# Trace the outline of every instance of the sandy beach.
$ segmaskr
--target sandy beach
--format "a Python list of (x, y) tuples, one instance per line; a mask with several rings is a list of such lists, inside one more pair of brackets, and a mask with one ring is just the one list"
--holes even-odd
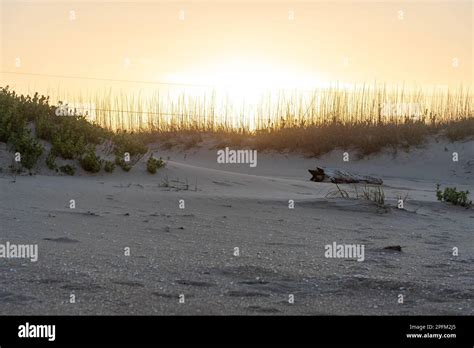
[[(290, 154), (258, 153), (258, 164), (254, 169), (247, 164), (221, 164), (216, 161), (216, 150), (205, 145), (187, 150), (161, 150), (157, 145), (152, 151), (168, 162), (156, 175), (147, 174), (144, 158), (128, 174), (118, 169), (113, 173), (88, 174), (79, 171), (74, 177), (57, 175), (44, 167), (35, 175), (12, 176), (3, 169), (0, 179), (0, 243), (38, 244), (38, 261), (11, 258), (0, 261), (0, 313), (5, 314), (55, 314), (66, 315), (89, 314), (223, 315), (231, 314), (324, 315), (472, 315), (474, 275), (474, 211), (436, 200), (436, 183), (474, 192), (474, 141), (450, 142), (433, 138), (425, 146), (395, 153), (387, 150), (359, 160), (354, 153), (348, 162), (342, 162), (342, 151), (334, 151), (317, 159)], [(311, 182), (308, 170), (317, 166), (333, 167), (382, 178), (386, 207), (381, 207), (368, 200), (336, 197), (334, 184)], [(324, 257), (325, 246), (334, 242), (365, 245), (364, 261)], [(0, 160), (4, 169), (10, 163), (12, 154), (2, 145)], [(403, 210), (396, 207), (398, 196), (405, 197)], [(452, 152), (459, 153), (459, 162), (452, 162)], [(400, 244), (402, 251), (383, 249)], [(339, 185), (352, 193), (355, 185)], [(459, 248), (458, 256), (453, 255), (453, 247)], [(70, 200), (75, 200), (75, 209), (70, 208)], [(289, 200), (294, 201), (294, 209), (289, 208)]]

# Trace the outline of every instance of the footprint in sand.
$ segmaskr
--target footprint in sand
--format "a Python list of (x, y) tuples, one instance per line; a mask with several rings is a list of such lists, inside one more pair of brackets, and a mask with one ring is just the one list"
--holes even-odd
[(196, 281), (181, 279), (183, 280), (177, 280), (176, 283), (181, 285), (185, 285), (199, 287), (209, 287), (216, 286), (213, 284), (208, 282), (200, 281)]
[(73, 239), (66, 237), (60, 237), (58, 238), (43, 238), (43, 240), (44, 240), (61, 243), (77, 243), (81, 241)]
[(217, 185), (229, 187), (233, 186), (233, 185), (228, 183), (215, 181), (213, 181), (211, 182)]
[(236, 297), (268, 297), (271, 296), (267, 293), (258, 292), (254, 291), (245, 291), (233, 290), (227, 292), (227, 296)]
[(178, 296), (175, 294), (165, 293), (155, 292), (150, 293), (154, 296), (162, 298), (173, 299), (178, 299)]
[(103, 290), (103, 287), (97, 284), (88, 284), (72, 283), (68, 283), (60, 287), (63, 289), (70, 291), (79, 291), (94, 292)]

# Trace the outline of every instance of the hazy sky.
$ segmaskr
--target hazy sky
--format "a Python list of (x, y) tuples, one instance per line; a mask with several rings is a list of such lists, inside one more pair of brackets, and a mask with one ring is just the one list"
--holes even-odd
[[(111, 1), (23, 1), (1, 0), (1, 70), (11, 72), (186, 83), (249, 86), (275, 86), (309, 88), (334, 81), (356, 83), (377, 81), (391, 83), (459, 86), (473, 84), (473, 1), (364, 1), (298, 2), (264, 1), (259, 2), (203, 1), (184, 2), (162, 1), (115, 2)], [(21, 81), (36, 85), (92, 84), (97, 82), (64, 81), (59, 79), (3, 74), (0, 85)]]

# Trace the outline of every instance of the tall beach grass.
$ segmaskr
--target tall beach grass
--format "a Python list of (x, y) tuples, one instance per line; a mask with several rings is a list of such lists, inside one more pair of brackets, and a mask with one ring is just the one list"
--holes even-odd
[(408, 88), (403, 86), (389, 87), (377, 84), (369, 85), (364, 84), (350, 87), (335, 86), (307, 91), (285, 90), (263, 90), (257, 95), (235, 97), (232, 91), (221, 90), (188, 88), (159, 90), (147, 90), (140, 92), (128, 92), (121, 90), (108, 90), (85, 95), (68, 95), (62, 92), (56, 93), (56, 98), (72, 105), (83, 105), (90, 121), (111, 130), (144, 131), (157, 131), (161, 132), (187, 130), (213, 132), (219, 131), (243, 133), (317, 126), (337, 123), (347, 125), (359, 125), (402, 124), (415, 121), (433, 125), (474, 117), (473, 95), (470, 89), (462, 86), (454, 90), (441, 87), (429, 90)]
[[(301, 153), (310, 156), (319, 156), (335, 149), (356, 150), (362, 157), (389, 147), (395, 151), (421, 145), (431, 136), (442, 136), (452, 141), (474, 138), (474, 112), (473, 96), (469, 89), (460, 87), (454, 91), (440, 88), (429, 91), (387, 87), (383, 85), (362, 85), (354, 87), (340, 87), (322, 88), (311, 91), (264, 91), (259, 95), (239, 100), (230, 94), (215, 90), (144, 91), (140, 94), (109, 89), (105, 92), (66, 95), (62, 89), (59, 93), (49, 93), (47, 98), (36, 93), (31, 97), (20, 96), (8, 89), (0, 89), (0, 140), (12, 144), (12, 149), (30, 154), (27, 168), (31, 169), (44, 153), (38, 139), (51, 142), (54, 151), (48, 155), (47, 161), (52, 168), (55, 155), (67, 160), (79, 160), (83, 167), (97, 168), (96, 147), (105, 141), (112, 142), (117, 164), (128, 170), (119, 159), (126, 151), (138, 159), (148, 151), (148, 144), (157, 143), (166, 149), (176, 146), (189, 149), (209, 139), (211, 147), (239, 146), (260, 150)], [(84, 166), (88, 160), (95, 166)]]

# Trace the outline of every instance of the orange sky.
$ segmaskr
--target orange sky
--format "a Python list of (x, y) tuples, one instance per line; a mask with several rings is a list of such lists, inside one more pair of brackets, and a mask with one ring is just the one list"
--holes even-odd
[[(264, 1), (259, 2), (203, 1), (182, 2), (164, 1), (114, 2), (108, 1), (23, 1), (1, 0), (1, 71), (118, 79), (238, 86), (281, 87), (308, 89), (337, 81), (344, 83), (381, 82), (415, 84), (421, 86), (444, 85), (450, 86), (472, 85), (473, 77), (473, 8), (471, 1), (366, 1), (298, 2)], [(61, 86), (65, 88), (96, 85), (103, 82), (3, 74), (0, 85), (21, 83), (40, 88)], [(119, 84), (115, 82), (104, 82), (105, 86)]]

